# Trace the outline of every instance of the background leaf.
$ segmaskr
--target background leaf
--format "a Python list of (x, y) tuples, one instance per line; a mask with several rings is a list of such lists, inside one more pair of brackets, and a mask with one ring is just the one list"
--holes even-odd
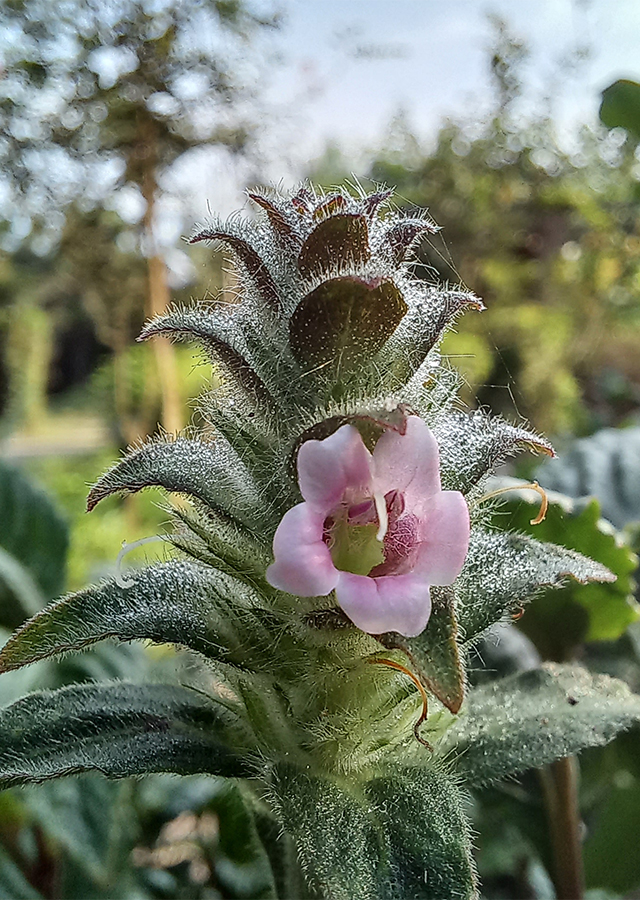
[(0, 462), (0, 511), (2, 518), (0, 533), (0, 627), (13, 628), (38, 611), (44, 604), (64, 590), (68, 533), (66, 522), (48, 495), (36, 486), (17, 469)]
[(539, 539), (574, 549), (604, 565), (618, 577), (612, 582), (594, 582), (584, 585), (569, 581), (558, 590), (544, 592), (532, 601), (517, 624), (534, 643), (543, 657), (560, 661), (568, 659), (577, 645), (584, 641), (612, 641), (621, 636), (629, 625), (640, 618), (640, 610), (633, 597), (635, 585), (632, 575), (637, 565), (637, 557), (619, 534), (606, 522), (600, 518), (600, 508), (597, 500), (574, 501), (561, 495), (549, 493), (549, 506), (545, 520), (536, 526), (529, 522), (535, 516), (539, 499), (533, 504), (524, 500), (534, 493), (525, 490), (506, 502), (494, 519), (503, 526), (527, 532)]
[(625, 128), (635, 139), (640, 140), (640, 84), (630, 80), (622, 79), (613, 83), (602, 92), (602, 101), (600, 109), (600, 119), (608, 128), (619, 127)]

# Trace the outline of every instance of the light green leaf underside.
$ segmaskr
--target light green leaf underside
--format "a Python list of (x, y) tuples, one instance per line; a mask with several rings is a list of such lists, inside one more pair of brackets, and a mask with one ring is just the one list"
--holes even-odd
[(0, 711), (0, 788), (42, 781), (50, 778), (94, 770), (112, 778), (163, 772), (182, 774), (206, 773), (233, 777), (252, 774), (252, 768), (240, 757), (227, 748), (221, 736), (231, 727), (231, 715), (213, 701), (188, 688), (161, 684), (137, 685), (121, 682), (101, 685), (79, 685), (31, 694)]
[(633, 694), (625, 683), (604, 675), (593, 675), (580, 667), (545, 664), (542, 668), (517, 674), (471, 691), (460, 715), (436, 749), (439, 755), (453, 754), (455, 770), (473, 785), (487, 784), (577, 753), (584, 748), (603, 745), (613, 739), (617, 733), (640, 721), (640, 696)]

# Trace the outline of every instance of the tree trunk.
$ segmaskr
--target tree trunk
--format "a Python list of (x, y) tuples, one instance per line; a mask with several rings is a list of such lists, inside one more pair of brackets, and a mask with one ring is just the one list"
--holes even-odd
[[(158, 141), (155, 123), (150, 118), (141, 123), (141, 137), (140, 156), (142, 176), (141, 187), (146, 206), (143, 219), (144, 237), (148, 263), (147, 316), (151, 318), (164, 313), (170, 302), (166, 262), (159, 253), (154, 234), (154, 217), (157, 188)], [(156, 337), (152, 340), (161, 395), (161, 425), (167, 432), (176, 433), (183, 427), (183, 405), (180, 393), (175, 348), (167, 338)]]

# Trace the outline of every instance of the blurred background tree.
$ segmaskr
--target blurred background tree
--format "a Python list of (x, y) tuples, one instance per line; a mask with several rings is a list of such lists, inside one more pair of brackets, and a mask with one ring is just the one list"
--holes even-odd
[[(434, 150), (423, 149), (402, 114), (390, 124), (386, 145), (376, 151), (367, 173), (372, 180), (396, 186), (399, 203), (431, 208), (443, 235), (425, 244), (419, 257), (425, 277), (465, 283), (482, 297), (488, 309), (482, 316), (462, 318), (458, 332), (448, 334), (443, 346), (468, 378), (467, 402), (486, 403), (496, 410), (529, 419), (535, 426), (555, 436), (588, 433), (601, 426), (621, 424), (637, 413), (640, 403), (640, 232), (637, 211), (640, 194), (636, 142), (618, 127), (607, 134), (583, 126), (569, 151), (559, 142), (551, 112), (542, 102), (540, 114), (523, 113), (521, 68), (527, 57), (526, 48), (500, 20), (494, 20), (494, 41), (490, 56), (495, 102), (487, 118), (445, 123), (438, 133)], [(348, 165), (331, 149), (311, 175), (327, 184), (349, 175)]]
[[(3, 173), (5, 246), (10, 250), (27, 246), (44, 257), (59, 252), (51, 266), (57, 287), (73, 302), (77, 297), (94, 325), (97, 339), (113, 352), (116, 406), (122, 435), (129, 441), (153, 429), (152, 405), (154, 385), (160, 385), (160, 422), (167, 431), (180, 430), (185, 419), (174, 350), (166, 340), (154, 342), (155, 367), (149, 370), (137, 421), (125, 412), (130, 401), (123, 357), (142, 319), (162, 312), (169, 301), (169, 279), (155, 211), (170, 167), (193, 149), (221, 145), (233, 153), (246, 153), (259, 127), (249, 101), (254, 97), (260, 58), (256, 50), (257, 32), (276, 26), (275, 16), (260, 16), (239, 0), (197, 0), (193, 2), (134, 0), (65, 0), (55, 5), (43, 0), (4, 3), (0, 11), (0, 29), (4, 70), (0, 85), (0, 128), (4, 136), (0, 152)], [(51, 315), (42, 318), (42, 308), (56, 306), (39, 276), (37, 295), (21, 290), (10, 317), (13, 332), (7, 344), (18, 347), (25, 331), (39, 336), (29, 350), (29, 395), (20, 389), (27, 423), (32, 425), (42, 411), (51, 346)], [(118, 196), (129, 218), (140, 219), (135, 232), (111, 211)], [(145, 260), (145, 284), (140, 283), (140, 265), (130, 265), (136, 254)], [(246, 48), (252, 42), (252, 63), (248, 66)]]

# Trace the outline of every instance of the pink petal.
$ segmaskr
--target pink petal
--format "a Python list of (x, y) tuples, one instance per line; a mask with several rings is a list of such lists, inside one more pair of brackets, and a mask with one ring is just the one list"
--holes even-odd
[(275, 562), (267, 568), (266, 579), (273, 587), (298, 596), (324, 596), (331, 592), (337, 583), (339, 574), (332, 561), (329, 549), (322, 539), (324, 518), (323, 514), (315, 511), (306, 503), (301, 503), (286, 512), (275, 533), (273, 544)]
[(354, 496), (372, 493), (372, 470), (371, 455), (365, 446), (359, 433), (355, 427), (345, 424), (325, 440), (307, 440), (299, 450), (297, 462), (300, 488), (303, 498), (316, 509), (327, 513), (341, 501), (347, 488), (351, 488)]
[(405, 436), (391, 430), (386, 431), (377, 441), (373, 454), (375, 477), (375, 489), (385, 494), (394, 489), (403, 493), (407, 510), (420, 516), (429, 497), (441, 490), (439, 467), (439, 449), (434, 436), (426, 424), (419, 417), (411, 416), (407, 420), (407, 427)]
[(340, 572), (336, 590), (336, 596), (340, 606), (358, 628), (370, 634), (380, 634), (391, 631), (395, 631), (408, 637), (418, 636), (426, 627), (431, 611), (431, 603), (428, 583), (423, 577), (413, 574), (373, 578), (344, 572)]
[(437, 494), (429, 499), (428, 508), (420, 524), (418, 552), (413, 569), (422, 576), (432, 585), (449, 585), (456, 579), (462, 567), (468, 551), (470, 527), (468, 506), (462, 494), (457, 491), (444, 491)]

